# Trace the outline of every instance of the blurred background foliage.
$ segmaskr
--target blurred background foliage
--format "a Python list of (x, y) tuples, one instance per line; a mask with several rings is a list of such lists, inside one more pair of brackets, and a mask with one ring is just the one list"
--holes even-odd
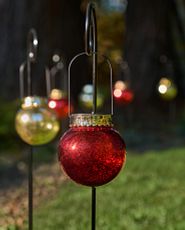
[(11, 101), (7, 102), (2, 100), (0, 100), (1, 107), (0, 120), (0, 136), (1, 140), (0, 145), (0, 154), (3, 153), (3, 155), (6, 151), (15, 150), (12, 152), (16, 153), (19, 148), (19, 143), (21, 146), (21, 142), (17, 136), (14, 125), (15, 115), (18, 108), (18, 101), (16, 100)]
[[(97, 13), (98, 35), (98, 48), (101, 53), (107, 55), (112, 60), (114, 82), (120, 79), (124, 79), (124, 75), (121, 64), (123, 60), (128, 63), (129, 69), (129, 76), (130, 86), (134, 93), (134, 101), (129, 105), (117, 105), (115, 102), (115, 111), (120, 123), (121, 130), (132, 123), (132, 127), (137, 127), (140, 123), (140, 127), (149, 125), (150, 131), (156, 122), (161, 128), (166, 119), (170, 122), (180, 124), (184, 127), (183, 119), (184, 120), (185, 65), (184, 18), (185, 12), (184, 1), (180, 0), (150, 1), (143, 0), (139, 2), (135, 0), (125, 1), (102, 1), (95, 1), (98, 7)], [(88, 0), (68, 1), (33, 1), (29, 0), (25, 1), (22, 0), (18, 2), (12, 1), (2, 1), (0, 9), (3, 20), (0, 23), (2, 33), (0, 45), (1, 49), (0, 66), (0, 93), (1, 107), (0, 114), (1, 118), (0, 123), (0, 134), (5, 140), (14, 142), (15, 137), (14, 126), (14, 116), (16, 109), (16, 101), (19, 96), (18, 67), (26, 59), (26, 39), (28, 30), (32, 27), (36, 28), (38, 34), (39, 42), (38, 62), (34, 69), (33, 80), (33, 84), (34, 94), (41, 95), (46, 95), (44, 70), (43, 72), (44, 65), (53, 66), (52, 55), (56, 53), (62, 56), (67, 67), (72, 57), (78, 53), (84, 51), (84, 35), (85, 11)], [(72, 73), (72, 96), (74, 100), (75, 107), (81, 108), (78, 102), (79, 95), (83, 86), (91, 81), (91, 74), (89, 63), (85, 58), (80, 58), (78, 63), (74, 65)], [(170, 101), (161, 100), (157, 91), (157, 86), (160, 78), (164, 76), (170, 78), (177, 85), (178, 95), (174, 100)], [(99, 78), (98, 83), (105, 98), (109, 98), (107, 77), (108, 73), (108, 68), (100, 58), (99, 63)], [(108, 106), (109, 100), (105, 100), (105, 106), (102, 108), (108, 111)], [(1, 145), (5, 145), (4, 140)]]

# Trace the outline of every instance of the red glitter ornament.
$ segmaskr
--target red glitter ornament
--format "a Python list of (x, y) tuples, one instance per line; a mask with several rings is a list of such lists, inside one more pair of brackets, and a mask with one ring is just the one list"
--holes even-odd
[(115, 100), (118, 104), (122, 104), (126, 105), (131, 103), (132, 102), (134, 98), (134, 94), (132, 90), (128, 88), (128, 82), (125, 82), (120, 80), (115, 83), (114, 88), (113, 95)]
[(111, 115), (106, 115), (75, 114), (71, 115), (72, 119), (72, 127), (64, 135), (61, 139), (59, 145), (59, 160), (64, 170), (69, 177), (76, 182), (80, 184), (93, 187), (103, 185), (109, 182), (117, 176), (126, 160), (126, 155), (125, 144), (123, 140), (118, 133), (118, 132), (113, 129), (110, 122)]
[(133, 91), (129, 89), (123, 89), (125, 90), (118, 89), (114, 89), (114, 95), (115, 101), (119, 104), (129, 104), (133, 101), (134, 97)]
[[(64, 118), (68, 116), (68, 100), (67, 98), (63, 96), (63, 92), (61, 90), (57, 89), (53, 89), (51, 92), (50, 97), (48, 101), (48, 107), (53, 110), (54, 110), (58, 118)], [(73, 109), (71, 105), (71, 109), (73, 112)]]
[(65, 98), (57, 100), (59, 99), (51, 99), (51, 97), (48, 101), (48, 104), (49, 108), (53, 109), (55, 111), (58, 118), (62, 118), (67, 117), (68, 113), (68, 100)]
[[(68, 71), (68, 94), (70, 95), (70, 84), (71, 80), (70, 76), (71, 72), (71, 66), (76, 59), (83, 55), (92, 56), (92, 78), (93, 82), (92, 93), (92, 114), (71, 114), (70, 107), (69, 108), (70, 128), (60, 140), (59, 147), (59, 160), (62, 167), (66, 174), (75, 182), (84, 185), (93, 187), (92, 194), (92, 229), (94, 229), (95, 223), (95, 191), (94, 187), (103, 185), (111, 181), (117, 176), (125, 162), (126, 156), (125, 143), (118, 133), (113, 128), (112, 120), (113, 110), (113, 96), (110, 92), (111, 97), (110, 104), (111, 114), (97, 114), (98, 101), (97, 92), (97, 51), (97, 39), (96, 30), (95, 9), (93, 4), (89, 3), (87, 7), (86, 16), (86, 31), (85, 36), (86, 40), (85, 51), (76, 55), (69, 64)], [(109, 59), (104, 56), (103, 57), (109, 66), (110, 88), (112, 92), (112, 67)], [(68, 101), (70, 102), (70, 96)]]

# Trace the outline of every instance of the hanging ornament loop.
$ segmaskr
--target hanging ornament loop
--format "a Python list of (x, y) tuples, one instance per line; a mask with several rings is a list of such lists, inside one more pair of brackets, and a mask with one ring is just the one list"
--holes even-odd
[[(26, 61), (21, 64), (19, 70), (20, 91), (20, 97), (21, 99), (25, 97), (26, 96), (32, 96), (32, 88), (31, 69), (31, 65), (32, 63), (36, 63), (37, 59), (38, 43), (37, 33), (36, 33), (35, 29), (31, 28), (28, 34), (27, 41), (27, 57)], [(48, 82), (47, 79), (50, 79), (50, 72), (48, 68), (49, 67), (45, 67), (45, 70), (46, 82)], [(26, 88), (24, 84), (25, 73), (25, 69), (26, 67), (27, 79), (26, 78), (27, 82)], [(49, 84), (49, 82), (46, 87), (47, 89), (47, 91), (51, 88)], [(25, 92), (25, 87), (27, 90), (26, 94)]]
[[(93, 93), (93, 103), (92, 114), (96, 114), (97, 112), (97, 61), (98, 56), (97, 41), (97, 26), (96, 19), (95, 4), (91, 2), (89, 2), (87, 6), (86, 14), (85, 29), (85, 52), (80, 53), (75, 56), (71, 61), (69, 64), (68, 69), (68, 101), (69, 107), (68, 114), (70, 118), (71, 112), (71, 95), (70, 91), (71, 77), (71, 67), (74, 61), (78, 58), (83, 55), (92, 56), (92, 73)], [(112, 68), (111, 63), (107, 57), (103, 55), (98, 55), (104, 58), (107, 63), (109, 67), (110, 77), (110, 83), (111, 103), (111, 115), (113, 115), (113, 107), (112, 78)]]
[(27, 81), (28, 87), (28, 95), (32, 95), (32, 91), (31, 76), (31, 63), (32, 63), (36, 62), (37, 52), (38, 43), (37, 34), (35, 30), (36, 29), (31, 29), (28, 34), (27, 43), (27, 79), (28, 83)]
[(47, 96), (50, 97), (51, 91), (56, 88), (56, 77), (59, 72), (63, 73), (63, 85), (65, 89), (67, 87), (66, 84), (65, 78), (67, 74), (66, 71), (65, 65), (63, 60), (61, 59), (63, 58), (59, 58), (59, 61), (49, 70), (48, 68), (46, 71), (46, 75), (45, 73), (46, 79), (46, 84)]
[[(83, 52), (78, 54), (74, 57), (73, 58), (69, 64), (68, 69), (68, 106), (69, 104), (68, 112), (68, 116), (71, 117), (71, 69), (74, 62), (80, 57), (84, 55), (88, 55), (87, 54), (86, 52)], [(113, 93), (112, 91), (113, 87), (112, 82), (113, 76), (112, 78), (113, 74), (113, 71), (111, 63), (109, 59), (105, 55), (101, 55), (99, 56), (103, 57), (108, 65), (109, 69), (110, 86), (110, 97), (111, 95), (110, 102), (110, 108), (111, 106), (110, 111), (110, 112), (112, 116), (114, 112), (113, 105)], [(97, 55), (97, 53), (94, 54)], [(94, 114), (93, 111), (92, 114)]]

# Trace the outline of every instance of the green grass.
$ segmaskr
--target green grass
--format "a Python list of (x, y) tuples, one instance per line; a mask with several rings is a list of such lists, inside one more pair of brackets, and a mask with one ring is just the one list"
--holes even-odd
[[(107, 185), (97, 188), (97, 230), (185, 230), (185, 148), (173, 149), (162, 151), (155, 151), (140, 155), (128, 154), (125, 168), (114, 181)], [(90, 220), (91, 216), (90, 209), (91, 189), (77, 185), (73, 182), (67, 181), (61, 185), (60, 191), (50, 200), (42, 204), (39, 209), (35, 210), (34, 218), (34, 229), (39, 230), (90, 230)]]

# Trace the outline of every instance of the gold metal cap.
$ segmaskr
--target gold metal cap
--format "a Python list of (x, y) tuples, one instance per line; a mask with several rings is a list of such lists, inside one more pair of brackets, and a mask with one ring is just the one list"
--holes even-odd
[(95, 126), (100, 126), (113, 127), (112, 119), (112, 115), (108, 114), (71, 114), (70, 117), (70, 127), (81, 127), (86, 126), (84, 127)]
[(64, 98), (64, 93), (59, 89), (52, 89), (51, 93), (50, 94), (50, 98), (56, 100), (60, 100), (63, 96)]

